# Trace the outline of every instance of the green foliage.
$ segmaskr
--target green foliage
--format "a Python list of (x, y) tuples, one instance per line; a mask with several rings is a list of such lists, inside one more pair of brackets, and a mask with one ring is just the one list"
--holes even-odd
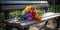
[(11, 12), (10, 10), (9, 17), (12, 18), (13, 18), (17, 16), (21, 15), (22, 11), (18, 10), (12, 10)]
[(4, 23), (0, 23), (0, 30), (5, 30), (6, 28), (6, 24)]
[(60, 13), (60, 5), (50, 5), (48, 9), (49, 13), (50, 12)]
[(4, 21), (4, 13), (3, 10), (0, 14), (0, 21), (1, 23), (3, 19)]

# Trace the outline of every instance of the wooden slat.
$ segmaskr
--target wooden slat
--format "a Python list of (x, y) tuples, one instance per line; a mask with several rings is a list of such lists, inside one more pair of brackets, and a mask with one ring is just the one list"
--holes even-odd
[[(28, 5), (2, 5), (1, 8), (2, 6), (2, 10), (8, 10), (19, 9), (23, 9)], [(39, 8), (45, 8), (49, 6), (48, 4), (32, 4), (35, 5)]]
[(29, 4), (34, 3), (32, 4), (41, 3), (49, 3), (46, 1), (1, 1), (1, 4)]

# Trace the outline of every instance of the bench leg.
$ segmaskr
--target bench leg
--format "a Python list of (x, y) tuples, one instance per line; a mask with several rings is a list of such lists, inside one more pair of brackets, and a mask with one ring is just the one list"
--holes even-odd
[(29, 30), (29, 27), (25, 28), (23, 29), (25, 30)]
[(9, 26), (6, 26), (6, 30), (10, 30), (14, 27)]

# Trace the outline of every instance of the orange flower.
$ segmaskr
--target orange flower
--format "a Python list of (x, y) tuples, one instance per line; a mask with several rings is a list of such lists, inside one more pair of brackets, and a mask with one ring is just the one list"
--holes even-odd
[(25, 11), (28, 12), (31, 10), (32, 6), (30, 5), (28, 6), (26, 6)]
[(42, 18), (42, 16), (39, 16), (37, 13), (35, 16), (36, 21), (37, 20), (41, 20)]

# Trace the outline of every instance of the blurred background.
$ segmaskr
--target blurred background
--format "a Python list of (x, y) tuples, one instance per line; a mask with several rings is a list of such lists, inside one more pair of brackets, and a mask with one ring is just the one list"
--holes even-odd
[[(10, 1), (48, 1), (49, 5), (48, 10), (48, 12), (52, 12), (59, 13), (60, 11), (60, 7), (59, 0), (7, 0)], [(4, 18), (4, 14), (3, 10), (0, 10), (0, 20), (3, 20)], [(9, 14), (14, 13), (12, 14), (17, 13), (19, 12), (17, 12), (18, 10), (17, 8), (14, 12), (14, 10), (10, 11), (11, 13)], [(4, 1), (8, 1), (6, 0), (1, 0)], [(20, 11), (20, 13), (21, 13), (21, 12)]]
[[(55, 12), (55, 13), (60, 13), (60, 4), (59, 4), (60, 3), (59, 0), (8, 0), (8, 1), (48, 1), (49, 4), (49, 7), (48, 7), (48, 12)], [(5, 28), (6, 25), (3, 22), (4, 19), (6, 18), (4, 17), (4, 11), (0, 9), (0, 30), (3, 30)], [(18, 13), (21, 14), (21, 11), (19, 11), (19, 9), (14, 9), (14, 10), (9, 11), (9, 14), (10, 14), (9, 16), (10, 16), (10, 18), (13, 18), (12, 16), (15, 15)], [(1, 1), (7, 1), (7, 0), (1, 0)], [(22, 10), (21, 8), (20, 10)], [(44, 9), (42, 9), (44, 11)], [(14, 10), (16, 10), (14, 11)], [(18, 12), (19, 11), (19, 12)], [(40, 12), (41, 13), (41, 12)], [(12, 14), (12, 15), (11, 15)]]

